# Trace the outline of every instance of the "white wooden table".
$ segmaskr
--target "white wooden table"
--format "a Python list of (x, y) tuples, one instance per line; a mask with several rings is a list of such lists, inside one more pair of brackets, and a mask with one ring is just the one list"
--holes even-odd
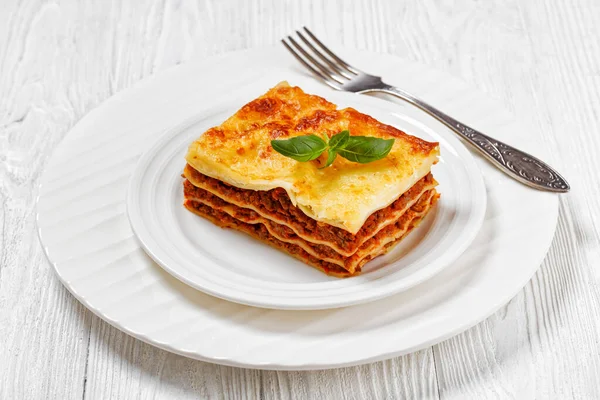
[[(343, 398), (544, 399), (600, 399), (600, 188), (597, 164), (600, 153), (600, 1), (596, 0), (552, 1), (398, 0), (292, 2), (271, 0), (185, 1), (181, 0), (113, 2), (99, 0), (69, 1), (3, 0), (0, 7), (0, 399), (265, 398)], [(571, 181), (572, 193), (560, 197), (560, 214), (555, 240), (537, 275), (509, 304), (487, 320), (459, 336), (422, 351), (385, 362), (338, 370), (294, 373), (237, 369), (199, 362), (162, 351), (118, 331), (90, 313), (63, 288), (44, 257), (35, 231), (34, 210), (37, 182), (54, 148), (81, 117), (113, 94), (158, 71), (188, 60), (240, 49), (276, 44), (280, 37), (306, 24), (330, 43), (396, 54), (453, 73), (503, 102), (518, 117), (528, 122), (543, 149), (553, 154), (554, 165)]]

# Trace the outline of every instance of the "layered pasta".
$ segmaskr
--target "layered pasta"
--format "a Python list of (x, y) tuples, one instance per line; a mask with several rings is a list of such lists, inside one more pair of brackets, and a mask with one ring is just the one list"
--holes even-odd
[[(187, 209), (221, 227), (235, 229), (276, 248), (330, 275), (344, 277), (358, 275), (367, 262), (389, 251), (417, 226), (438, 201), (437, 184), (431, 173), (431, 167), (438, 159), (440, 145), (414, 137), (350, 108), (342, 109), (320, 97), (304, 93), (301, 89), (282, 83), (244, 106), (220, 126), (211, 128), (189, 146), (183, 176), (184, 204)], [(298, 162), (273, 151), (270, 140), (310, 134), (332, 135), (347, 129), (354, 135), (394, 138), (395, 142), (387, 158), (366, 164), (355, 163), (338, 157), (330, 167), (322, 168), (325, 161), (322, 157), (309, 162)]]

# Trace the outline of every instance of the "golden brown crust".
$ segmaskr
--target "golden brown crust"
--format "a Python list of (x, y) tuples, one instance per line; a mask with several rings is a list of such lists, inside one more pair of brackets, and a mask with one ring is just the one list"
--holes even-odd
[(428, 142), (414, 136), (406, 134), (406, 133), (392, 126), (384, 124), (370, 116), (359, 112), (352, 108), (347, 108), (340, 111), (344, 117), (350, 121), (349, 129), (352, 131), (368, 132), (367, 131), (379, 132), (378, 136), (387, 136), (399, 139), (411, 146), (411, 152), (415, 155), (420, 154), (425, 155), (429, 154), (437, 148), (440, 143), (434, 142)]
[[(439, 145), (437, 142), (427, 142), (417, 137), (408, 134), (392, 126), (384, 124), (372, 117), (358, 111), (353, 108), (337, 109), (335, 105), (318, 96), (305, 94), (299, 87), (278, 87), (269, 91), (265, 95), (250, 102), (244, 106), (223, 125), (232, 126), (236, 119), (255, 122), (245, 125), (245, 130), (233, 130), (228, 134), (243, 136), (249, 130), (266, 128), (270, 138), (284, 138), (296, 136), (298, 131), (304, 134), (324, 131), (330, 136), (338, 132), (337, 127), (344, 126), (354, 132), (359, 132), (364, 136), (393, 137), (407, 142), (415, 156), (419, 153), (427, 155)], [(224, 138), (225, 129), (212, 128), (207, 132), (220, 138)], [(302, 111), (299, 118), (298, 111)]]

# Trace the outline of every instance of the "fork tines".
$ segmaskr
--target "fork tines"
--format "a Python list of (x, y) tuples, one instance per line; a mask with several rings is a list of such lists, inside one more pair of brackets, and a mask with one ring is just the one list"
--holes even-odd
[(308, 51), (291, 36), (287, 36), (282, 42), (287, 49), (291, 52), (293, 56), (312, 72), (327, 84), (335, 89), (340, 90), (342, 85), (347, 82), (360, 73), (358, 69), (354, 68), (344, 61), (323, 44), (308, 28), (302, 27), (305, 34), (296, 30), (296, 34), (308, 49)]

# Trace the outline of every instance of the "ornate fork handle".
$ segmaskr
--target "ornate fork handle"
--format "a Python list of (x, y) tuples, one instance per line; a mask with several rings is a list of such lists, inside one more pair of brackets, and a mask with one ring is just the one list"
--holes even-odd
[(537, 189), (555, 192), (569, 192), (570, 186), (558, 172), (542, 161), (526, 153), (475, 130), (469, 127), (404, 91), (392, 86), (386, 85), (380, 88), (367, 91), (378, 91), (393, 95), (418, 107), (443, 123), (458, 134), (478, 150), (501, 170), (519, 181)]

